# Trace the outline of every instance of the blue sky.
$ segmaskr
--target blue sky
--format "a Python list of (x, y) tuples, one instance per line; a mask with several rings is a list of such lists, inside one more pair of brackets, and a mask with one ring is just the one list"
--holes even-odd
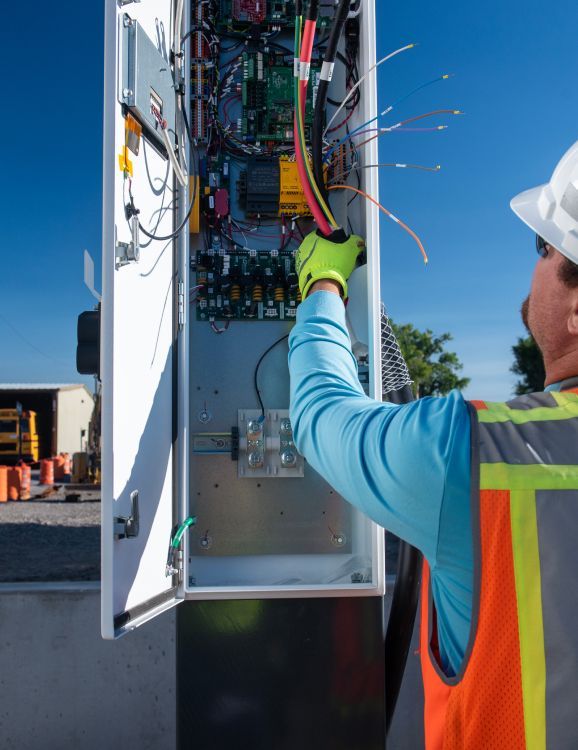
[[(509, 210), (509, 199), (521, 190), (546, 181), (559, 158), (578, 136), (578, 99), (575, 92), (578, 13), (574, 2), (488, 1), (483, 5), (443, 0), (436, 3), (414, 0), (393, 3), (378, 1), (378, 56), (414, 40), (420, 46), (383, 65), (377, 77), (380, 108), (439, 73), (452, 72), (456, 77), (421, 92), (402, 105), (390, 122), (441, 107), (462, 108), (468, 115), (449, 120), (450, 128), (442, 133), (392, 133), (380, 139), (380, 160), (443, 165), (439, 174), (402, 170), (381, 170), (381, 201), (420, 235), (431, 257), (426, 269), (412, 240), (390, 221), (382, 224), (382, 295), (393, 318), (439, 332), (451, 332), (466, 375), (473, 379), (467, 395), (498, 399), (508, 397), (512, 391), (511, 346), (523, 332), (517, 311), (528, 289), (535, 258), (532, 235)], [(10, 3), (4, 11), (0, 55), (3, 70), (4, 134), (1, 145), (1, 249), (3, 262), (0, 277), (0, 381), (79, 381), (74, 362), (77, 314), (93, 304), (83, 284), (82, 250), (86, 247), (100, 262), (103, 4), (60, 1), (44, 13), (31, 13), (28, 5)]]

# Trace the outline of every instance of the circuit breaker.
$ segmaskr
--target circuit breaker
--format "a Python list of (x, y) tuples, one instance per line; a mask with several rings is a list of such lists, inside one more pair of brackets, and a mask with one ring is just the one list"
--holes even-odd
[[(288, 339), (301, 301), (294, 256), (302, 238), (315, 228), (297, 164), (295, 136), (295, 2), (211, 1), (173, 4), (168, 0), (121, 4), (109, 0), (106, 5), (103, 282), (101, 360), (103, 400), (103, 635), (114, 638), (185, 598), (241, 598), (381, 595), (384, 590), (383, 531), (348, 503), (310, 467), (295, 445), (289, 409)], [(325, 126), (342, 101), (341, 114), (324, 135), (327, 154), (349, 131), (376, 115), (375, 76), (357, 84), (375, 63), (373, 2), (352, 2), (331, 79)], [(378, 215), (373, 204), (338, 189), (326, 192), (336, 219), (346, 230), (367, 237), (368, 254), (356, 307), (364, 309), (368, 339), (357, 350), (360, 382), (369, 395), (380, 398)], [(353, 139), (335, 149), (322, 166), (324, 188), (337, 188), (350, 180), (377, 196), (377, 179), (374, 170), (352, 171), (357, 163), (377, 163), (375, 142), (357, 152)], [(322, 3), (307, 78), (302, 127), (307, 150), (312, 137), (315, 104), (336, 7)]]

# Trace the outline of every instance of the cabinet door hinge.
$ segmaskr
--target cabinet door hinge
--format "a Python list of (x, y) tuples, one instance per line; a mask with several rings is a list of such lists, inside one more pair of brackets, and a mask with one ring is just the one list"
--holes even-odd
[(179, 330), (182, 330), (185, 324), (185, 297), (184, 282), (178, 282), (178, 320)]

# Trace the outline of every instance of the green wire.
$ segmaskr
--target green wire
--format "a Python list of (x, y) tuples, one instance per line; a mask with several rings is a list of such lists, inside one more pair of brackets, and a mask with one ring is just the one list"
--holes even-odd
[(195, 524), (197, 519), (193, 516), (194, 517), (189, 517), (180, 525), (173, 538), (171, 542), (171, 547), (175, 549), (179, 546), (182, 538), (186, 530), (191, 526)]

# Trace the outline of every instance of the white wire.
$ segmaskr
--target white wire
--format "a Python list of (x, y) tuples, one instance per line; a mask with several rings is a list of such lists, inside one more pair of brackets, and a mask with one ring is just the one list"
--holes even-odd
[(354, 93), (371, 72), (378, 68), (381, 64), (387, 61), (397, 55), (418, 45), (417, 43), (413, 43), (398, 49), (382, 58), (371, 67), (367, 71), (350, 90), (337, 109), (328, 123), (324, 131), (323, 135), (325, 135), (338, 115), (353, 95)]
[(175, 19), (174, 42), (175, 68), (179, 69), (181, 65), (180, 58), (178, 57), (181, 47), (181, 29), (183, 13), (184, 0), (178, 0), (176, 10)]
[(161, 132), (174, 173), (180, 184), (185, 188), (187, 184), (187, 181), (175, 154), (167, 129), (161, 126)]

